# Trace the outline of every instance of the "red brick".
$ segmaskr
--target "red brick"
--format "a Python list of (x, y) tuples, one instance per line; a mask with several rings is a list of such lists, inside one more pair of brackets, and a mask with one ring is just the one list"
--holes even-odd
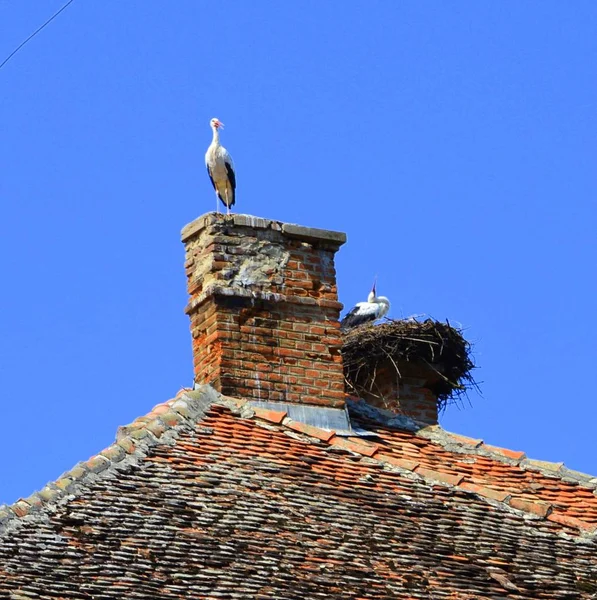
[(326, 328), (319, 326), (314, 325), (309, 327), (309, 332), (314, 335), (323, 336), (326, 332)]
[(297, 350), (308, 351), (310, 351), (312, 347), (312, 343), (308, 342), (305, 342), (297, 341), (294, 346)]
[(292, 281), (290, 284), (293, 288), (292, 291), (292, 295), (300, 297), (304, 297), (308, 295), (307, 291), (305, 290), (301, 287), (295, 287), (296, 283), (295, 285)]
[(295, 366), (288, 366), (287, 368), (286, 366), (286, 371), (291, 374), (303, 377), (305, 376), (305, 369), (301, 367)]
[(325, 397), (321, 396), (306, 395), (301, 393), (299, 395), (300, 403), (305, 404), (310, 404), (322, 406), (327, 406), (331, 407), (340, 408), (344, 406), (344, 397), (336, 399), (331, 395), (336, 393), (334, 392), (326, 392)]
[(305, 371), (305, 376), (313, 378), (321, 377), (322, 376), (322, 372), (318, 370), (312, 369), (308, 369), (306, 370)]
[(303, 341), (305, 338), (305, 333), (298, 332), (294, 331), (287, 333), (287, 338), (293, 340), (299, 341)]
[(278, 348), (276, 352), (277, 356), (296, 358), (302, 358), (304, 355), (304, 353), (300, 351), (294, 349), (286, 348)]

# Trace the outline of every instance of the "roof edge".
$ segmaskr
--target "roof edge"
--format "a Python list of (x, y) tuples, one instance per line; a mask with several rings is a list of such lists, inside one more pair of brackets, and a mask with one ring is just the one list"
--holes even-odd
[(209, 407), (219, 399), (219, 394), (208, 384), (193, 389), (181, 389), (174, 398), (157, 405), (146, 415), (138, 418), (129, 425), (118, 428), (115, 442), (87, 460), (79, 463), (40, 490), (9, 505), (0, 505), (0, 534), (4, 533), (13, 523), (29, 518), (34, 519), (44, 508), (57, 506), (85, 490), (87, 485), (97, 480), (110, 477), (124, 468), (139, 464), (152, 447), (162, 444), (171, 444), (181, 431), (191, 429), (198, 420), (202, 418)]
[(525, 452), (517, 451), (488, 444), (481, 439), (472, 438), (444, 430), (440, 425), (431, 425), (416, 421), (405, 415), (395, 415), (389, 418), (378, 409), (369, 405), (362, 399), (349, 398), (348, 407), (357, 414), (374, 420), (386, 426), (408, 431), (442, 446), (448, 451), (463, 454), (481, 455), (512, 466), (517, 466), (522, 469), (540, 472), (543, 476), (559, 479), (565, 482), (579, 484), (594, 491), (597, 496), (597, 476), (584, 473), (566, 467), (562, 461), (557, 463), (528, 458)]

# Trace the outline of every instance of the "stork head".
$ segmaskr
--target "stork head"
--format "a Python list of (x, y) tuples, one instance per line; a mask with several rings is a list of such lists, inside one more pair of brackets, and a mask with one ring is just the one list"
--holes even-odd
[(210, 127), (211, 125), (212, 129), (216, 129), (223, 128), (224, 126), (224, 124), (217, 118), (212, 118), (210, 121)]

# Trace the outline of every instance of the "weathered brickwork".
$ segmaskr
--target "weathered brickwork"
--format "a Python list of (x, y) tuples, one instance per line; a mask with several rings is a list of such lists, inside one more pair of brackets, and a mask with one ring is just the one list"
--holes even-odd
[(345, 240), (344, 234), (312, 229), (239, 215), (225, 216), (211, 213), (196, 220), (183, 230), (182, 238), (186, 248), (185, 264), (190, 300), (186, 310), (191, 320), (195, 380), (199, 383), (209, 383), (226, 395), (248, 399), (293, 402), (338, 407), (344, 404), (344, 380), (340, 350), (341, 340), (338, 320), (342, 305), (338, 302), (334, 261), (334, 254)]
[[(433, 391), (433, 383), (437, 380), (438, 372), (434, 367), (406, 361), (393, 361), (387, 360), (377, 365), (374, 372), (369, 371), (359, 374), (357, 381), (362, 397), (367, 403), (380, 409), (396, 414), (405, 415), (422, 423), (433, 425), (438, 424), (438, 397)], [(353, 389), (347, 388), (347, 392), (354, 394)], [(435, 365), (440, 370), (442, 365)]]
[[(437, 375), (431, 368), (424, 369), (421, 365), (412, 365), (406, 362), (402, 362), (395, 366), (390, 360), (377, 367), (374, 376), (370, 372), (366, 375), (373, 380), (368, 386), (363, 385), (363, 399), (373, 406), (397, 414), (405, 415), (426, 424), (438, 424), (438, 398), (429, 388)], [(400, 369), (400, 374), (396, 371), (396, 366)], [(424, 377), (427, 370), (428, 377)], [(366, 388), (371, 389), (368, 393)]]

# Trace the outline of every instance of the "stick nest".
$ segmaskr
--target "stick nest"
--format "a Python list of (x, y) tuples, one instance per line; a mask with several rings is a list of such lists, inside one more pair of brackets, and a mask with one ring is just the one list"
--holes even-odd
[(406, 363), (430, 369), (435, 375), (429, 389), (438, 397), (438, 409), (442, 410), (450, 401), (458, 399), (470, 389), (478, 387), (471, 374), (475, 366), (471, 356), (471, 344), (464, 339), (461, 330), (450, 325), (448, 321), (444, 323), (429, 318), (423, 321), (410, 320), (389, 320), (380, 325), (364, 325), (344, 332), (342, 350), (345, 378), (348, 390), (362, 398), (363, 392), (371, 393), (375, 383), (375, 376), (379, 366), (392, 364), (400, 378), (400, 365)]

